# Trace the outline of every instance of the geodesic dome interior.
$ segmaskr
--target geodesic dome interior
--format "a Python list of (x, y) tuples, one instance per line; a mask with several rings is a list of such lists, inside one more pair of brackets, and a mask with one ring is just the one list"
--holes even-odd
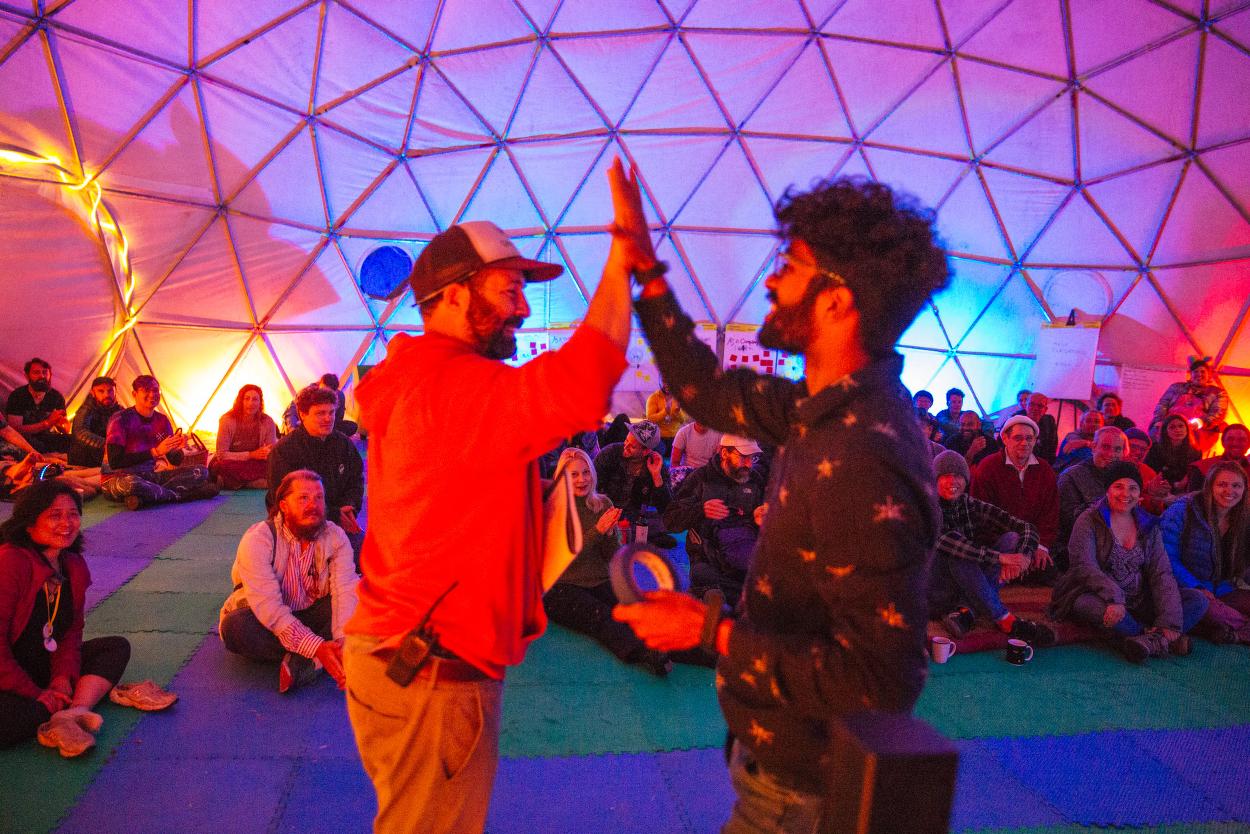
[(507, 230), (524, 253), (567, 265), (564, 277), (529, 289), (532, 342), (548, 345), (582, 316), (606, 254), (610, 204), (603, 170), (616, 154), (638, 165), (659, 249), (682, 304), (711, 333), (750, 333), (766, 312), (762, 283), (777, 250), (770, 207), (787, 187), (832, 174), (862, 174), (901, 187), (936, 209), (956, 278), (901, 340), (907, 386), (941, 391), (956, 384), (984, 411), (1004, 407), (1029, 383), (1039, 328), (1075, 308), (1101, 322), (1099, 378), (1114, 384), (1122, 366), (1178, 377), (1188, 354), (1212, 354), (1235, 403), (1250, 396), (1250, 336), (1244, 324), (1250, 297), (1250, 3), (1243, 0), (481, 0), (252, 0), (248, 2), (68, 0), (0, 3), (0, 258), (5, 278), (3, 384), (16, 384), (29, 355), (49, 358), (67, 396), (99, 372), (157, 374), (177, 423), (214, 423), (244, 381), (262, 384), (274, 413), (297, 386), (379, 360), (392, 334), (421, 328), (410, 298), (379, 302), (360, 290), (362, 264), (371, 251), (391, 244), (414, 256), (429, 237), (460, 219), (491, 219)]

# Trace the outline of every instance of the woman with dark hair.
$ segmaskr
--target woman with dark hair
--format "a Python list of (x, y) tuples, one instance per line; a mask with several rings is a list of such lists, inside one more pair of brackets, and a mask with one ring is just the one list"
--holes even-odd
[(1188, 470), (1190, 465), (1201, 459), (1202, 455), (1192, 441), (1189, 423), (1183, 415), (1171, 414), (1163, 420), (1159, 441), (1153, 444), (1147, 454), (1145, 463), (1168, 481), (1173, 492), (1178, 494), (1184, 492), (1188, 481)]
[(1247, 474), (1236, 462), (1221, 461), (1210, 469), (1201, 491), (1184, 496), (1169, 507), (1161, 519), (1163, 541), (1179, 588), (1195, 590), (1207, 598), (1209, 606), (1198, 628), (1215, 642), (1250, 644), (1250, 563), (1246, 550), (1250, 543), (1250, 511), (1247, 500)]
[(255, 384), (246, 384), (239, 390), (232, 409), (220, 418), (217, 436), (216, 451), (210, 470), (222, 488), (234, 490), (246, 487), (268, 489), (267, 462), (270, 451), (277, 440), (276, 423), (264, 412), (263, 393)]
[(592, 637), (624, 662), (639, 664), (657, 676), (665, 676), (673, 665), (666, 654), (648, 649), (628, 625), (613, 618), (612, 611), (618, 602), (610, 581), (609, 564), (620, 542), (616, 524), (622, 513), (606, 495), (597, 492), (596, 470), (589, 455), (581, 448), (571, 447), (561, 452), (556, 469), (567, 466), (574, 494), (574, 501), (583, 532), (583, 547), (558, 580), (545, 594), (543, 602), (548, 617), (554, 622)]
[(1103, 475), (1107, 488), (1104, 498), (1077, 518), (1068, 545), (1070, 566), (1055, 586), (1050, 616), (1063, 618), (1106, 630), (1127, 658), (1138, 663), (1148, 658), (1190, 654), (1190, 639), (1185, 635), (1204, 615), (1208, 601), (1194, 589), (1178, 590), (1162, 540), (1157, 518), (1139, 508), (1143, 479), (1136, 464), (1118, 460), (1105, 468)]
[(82, 554), (81, 499), (71, 486), (51, 480), (36, 482), (19, 495), (11, 517), (0, 526), (0, 748), (16, 745), (37, 736), (42, 745), (57, 748), (65, 758), (80, 755), (95, 744), (94, 735), (102, 726), (102, 718), (91, 710), (121, 679), (131, 653), (127, 639), (116, 636), (83, 641), (85, 594), (91, 577)]

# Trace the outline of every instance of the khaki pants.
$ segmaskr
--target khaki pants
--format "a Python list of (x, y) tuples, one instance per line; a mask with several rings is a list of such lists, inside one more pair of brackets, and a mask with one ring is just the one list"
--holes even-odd
[(363, 765), (377, 793), (378, 811), (373, 830), (379, 834), (466, 834), (483, 831), (497, 763), (503, 681), (490, 680), (431, 684), (420, 676), (402, 688), (385, 676), (386, 663), (368, 653), (380, 638), (348, 635), (344, 653), (348, 710)]

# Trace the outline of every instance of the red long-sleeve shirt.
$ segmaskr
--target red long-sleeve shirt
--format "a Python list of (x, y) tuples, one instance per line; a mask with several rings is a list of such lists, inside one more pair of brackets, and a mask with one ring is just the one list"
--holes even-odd
[(1037, 528), (1041, 544), (1051, 549), (1058, 531), (1059, 517), (1059, 500), (1056, 475), (1045, 461), (1036, 461), (1027, 466), (1022, 480), (1017, 469), (1005, 460), (1005, 452), (999, 451), (983, 459), (973, 470), (970, 494), (975, 498), (996, 505), (1011, 515), (1028, 522)]
[(369, 433), (367, 476), (369, 523), (361, 559), (363, 578), (358, 587), (359, 604), (346, 632), (389, 637), (414, 629), (436, 598), (455, 581), (460, 582), (438, 607), (430, 623), (445, 648), (500, 680), (506, 667), (521, 662), (527, 645), (544, 631), (546, 620), (541, 603), (541, 496), (536, 459), (567, 436), (596, 427), (607, 410), (611, 391), (626, 365), (623, 352), (603, 334), (583, 324), (560, 350), (546, 353), (517, 369), (479, 355), (466, 343), (444, 335), (399, 336), (390, 342), (387, 359), (362, 382), (356, 395), (363, 424)]

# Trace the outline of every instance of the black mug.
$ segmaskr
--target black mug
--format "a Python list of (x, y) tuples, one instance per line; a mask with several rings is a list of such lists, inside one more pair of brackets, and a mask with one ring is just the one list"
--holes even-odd
[(1005, 657), (1008, 662), (1014, 665), (1023, 665), (1032, 659), (1034, 651), (1032, 647), (1026, 641), (1017, 639), (1009, 639)]

